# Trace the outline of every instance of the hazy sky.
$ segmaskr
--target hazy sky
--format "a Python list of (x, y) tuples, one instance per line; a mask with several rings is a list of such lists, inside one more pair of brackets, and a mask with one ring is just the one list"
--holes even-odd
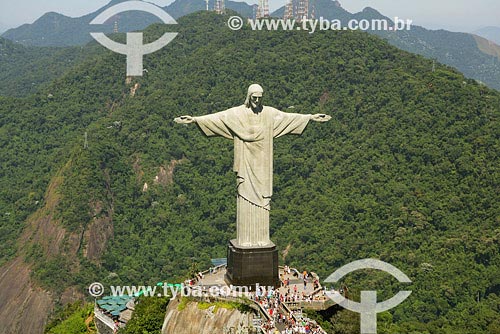
[[(368, 6), (373, 7), (390, 18), (396, 16), (405, 19), (412, 19), (414, 23), (431, 29), (437, 29), (441, 28), (456, 31), (472, 31), (483, 26), (495, 26), (500, 27), (500, 0), (373, 0), (341, 0), (342, 6), (350, 12), (357, 12)], [(106, 4), (109, 0), (22, 0), (15, 1), (11, 0), (0, 0), (0, 31), (27, 23), (31, 23), (46, 12), (53, 11), (72, 17), (78, 17), (96, 10)], [(284, 4), (286, 0), (270, 0), (271, 11), (280, 7)], [(164, 7), (174, 0), (151, 0), (148, 1)], [(258, 0), (248, 0), (247, 3), (256, 3)]]

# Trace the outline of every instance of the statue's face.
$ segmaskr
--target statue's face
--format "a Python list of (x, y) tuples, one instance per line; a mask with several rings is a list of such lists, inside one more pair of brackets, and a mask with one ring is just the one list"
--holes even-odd
[(262, 104), (262, 93), (253, 93), (250, 98), (250, 102), (252, 109), (260, 108)]

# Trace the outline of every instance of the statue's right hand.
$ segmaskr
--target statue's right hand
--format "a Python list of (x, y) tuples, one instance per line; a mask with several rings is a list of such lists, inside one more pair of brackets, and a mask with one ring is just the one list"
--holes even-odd
[(181, 124), (189, 124), (195, 122), (194, 118), (191, 116), (187, 116), (181, 116), (174, 119), (175, 122)]

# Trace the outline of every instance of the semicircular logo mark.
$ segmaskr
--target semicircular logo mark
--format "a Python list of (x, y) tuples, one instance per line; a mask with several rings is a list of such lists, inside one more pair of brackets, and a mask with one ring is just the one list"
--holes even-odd
[[(342, 307), (361, 314), (361, 334), (376, 334), (377, 322), (376, 314), (394, 308), (408, 298), (413, 291), (404, 291), (400, 291), (393, 297), (383, 302), (377, 303), (377, 291), (361, 291), (361, 295), (360, 302), (353, 301), (346, 298), (339, 293), (335, 293), (327, 292), (326, 295)], [(389, 273), (400, 282), (407, 283), (411, 283), (411, 280), (402, 271), (390, 264), (377, 259), (362, 259), (350, 263), (338, 269), (323, 281), (331, 284), (337, 282), (351, 272), (362, 269), (377, 269)]]
[[(176, 37), (178, 33), (166, 33), (156, 41), (148, 44), (143, 44), (143, 33), (139, 32), (127, 33), (127, 44), (121, 44), (110, 39), (103, 33), (97, 32), (91, 33), (91, 35), (96, 41), (105, 47), (117, 53), (127, 55), (127, 76), (143, 76), (143, 56), (157, 51), (168, 44)], [(105, 10), (92, 20), (89, 24), (103, 24), (110, 18), (122, 12), (131, 11), (140, 11), (147, 12), (156, 16), (162, 20), (166, 24), (178, 24), (167, 12), (153, 4), (141, 1), (127, 1), (113, 6)]]

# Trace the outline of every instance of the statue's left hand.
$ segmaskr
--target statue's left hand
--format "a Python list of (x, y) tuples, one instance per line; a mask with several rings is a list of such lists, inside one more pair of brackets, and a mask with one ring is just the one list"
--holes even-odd
[(191, 116), (182, 116), (174, 119), (174, 120), (176, 123), (185, 124), (189, 124), (195, 122), (194, 118)]
[(326, 122), (330, 120), (331, 118), (331, 116), (324, 114), (314, 114), (316, 115), (312, 115), (311, 120), (318, 122)]

